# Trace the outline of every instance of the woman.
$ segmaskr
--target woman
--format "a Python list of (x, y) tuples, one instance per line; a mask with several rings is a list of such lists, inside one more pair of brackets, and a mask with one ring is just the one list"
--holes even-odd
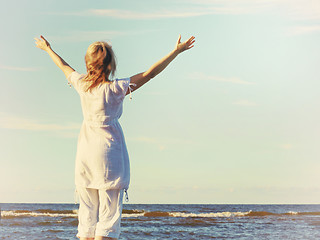
[(111, 46), (104, 42), (96, 42), (90, 45), (85, 56), (85, 61), (87, 70), (87, 74), (80, 74), (71, 67), (56, 53), (52, 49), (49, 43), (42, 35), (40, 39), (35, 38), (37, 47), (47, 52), (54, 62), (64, 73), (69, 82), (76, 90), (80, 96), (84, 120), (79, 134), (75, 170), (75, 179), (76, 189), (79, 195), (79, 221), (77, 237), (81, 239), (118, 239), (120, 232), (120, 226), (123, 196), (129, 186), (130, 174), (129, 159), (123, 133), (118, 120), (121, 116), (124, 97), (139, 88), (164, 70), (172, 60), (184, 51), (192, 48), (195, 41), (193, 36), (186, 41), (181, 43), (180, 35), (173, 51), (152, 66), (145, 72), (140, 73), (128, 78), (111, 80), (114, 75), (116, 68), (115, 56)]

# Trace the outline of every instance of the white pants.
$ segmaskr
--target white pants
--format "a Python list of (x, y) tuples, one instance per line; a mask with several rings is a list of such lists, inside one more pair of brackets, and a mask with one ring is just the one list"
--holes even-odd
[(79, 187), (77, 187), (77, 191), (79, 196), (79, 210), (78, 217), (79, 221), (77, 238), (78, 237), (94, 238), (96, 236), (100, 236), (114, 238), (119, 238), (120, 232), (120, 226), (122, 210), (122, 202), (123, 198), (124, 190), (116, 189), (109, 190), (103, 189), (94, 189)]

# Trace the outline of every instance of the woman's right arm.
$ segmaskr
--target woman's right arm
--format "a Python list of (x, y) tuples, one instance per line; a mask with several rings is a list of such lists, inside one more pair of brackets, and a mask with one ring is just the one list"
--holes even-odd
[[(154, 64), (145, 72), (140, 73), (133, 76), (131, 78), (130, 82), (136, 84), (134, 85), (136, 86), (132, 87), (132, 91), (136, 90), (163, 71), (169, 64), (171, 62), (181, 53), (187, 50), (192, 48), (195, 41), (195, 37), (191, 37), (186, 41), (182, 43), (181, 42), (181, 36), (180, 34), (174, 50), (160, 60)], [(129, 91), (129, 89), (127, 93), (128, 95)]]
[(48, 53), (48, 54), (56, 65), (62, 70), (66, 77), (67, 78), (71, 73), (75, 71), (71, 66), (67, 63), (55, 52), (52, 49), (49, 42), (41, 35), (40, 38), (42, 39), (35, 38), (36, 42), (35, 41), (37, 47), (43, 50)]

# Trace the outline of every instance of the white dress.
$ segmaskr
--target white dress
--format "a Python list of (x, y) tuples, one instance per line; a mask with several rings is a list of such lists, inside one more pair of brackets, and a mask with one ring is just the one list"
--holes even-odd
[(80, 74), (75, 71), (68, 76), (68, 80), (74, 87), (80, 95), (83, 117), (83, 121), (78, 140), (75, 168), (75, 182), (76, 186), (98, 189), (128, 189), (130, 180), (130, 171), (129, 158), (122, 129), (118, 121), (123, 111), (123, 101), (130, 84), (130, 78), (122, 79), (117, 79), (109, 83), (104, 83), (87, 92), (84, 91), (84, 80), (85, 74)]

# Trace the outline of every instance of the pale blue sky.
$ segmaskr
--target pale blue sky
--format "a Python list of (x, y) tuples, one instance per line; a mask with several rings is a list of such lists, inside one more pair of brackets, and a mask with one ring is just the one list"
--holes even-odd
[(320, 138), (320, 78), (320, 3), (310, 0), (285, 0), (271, 1), (235, 0), (91, 1), (1, 1), (0, 16), (1, 31), (0, 50), (0, 145), (0, 202), (73, 202), (74, 180), (74, 165), (77, 137), (82, 119), (79, 98), (75, 90), (69, 88), (63, 74), (45, 53), (35, 47), (33, 38), (43, 34), (51, 43), (53, 48), (78, 72), (85, 72), (84, 57), (87, 48), (92, 41), (105, 40), (111, 42), (118, 59), (117, 77), (127, 77), (145, 70), (156, 61), (172, 50), (180, 33), (184, 41), (193, 34), (196, 38), (196, 46), (176, 59), (164, 72), (133, 94), (133, 100), (126, 99), (121, 123), (125, 134), (131, 162), (131, 182), (129, 194), (131, 203), (319, 203), (320, 193), (320, 150), (319, 146)]

